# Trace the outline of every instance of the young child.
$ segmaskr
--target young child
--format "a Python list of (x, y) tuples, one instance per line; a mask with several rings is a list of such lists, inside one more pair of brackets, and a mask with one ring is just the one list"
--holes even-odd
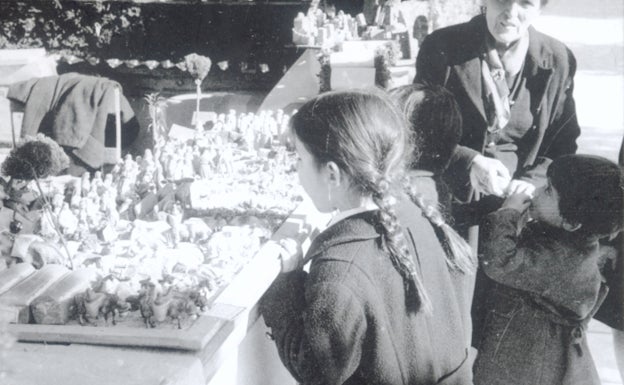
[(447, 90), (441, 86), (416, 83), (399, 87), (389, 91), (390, 95), (395, 100), (407, 119), (414, 151), (409, 171), (411, 183), (425, 199), (438, 205), (446, 218), (450, 218), (450, 209), (452, 194), (449, 187), (442, 179), (442, 175), (446, 169), (461, 137), (462, 131), (462, 120), (458, 105), (453, 95)]
[[(316, 237), (306, 255), (283, 253), (281, 273), (262, 299), (260, 309), (276, 343), (281, 360), (296, 379), (303, 384), (472, 384), (463, 324), (465, 306), (455, 294), (452, 275), (447, 264), (460, 264), (450, 260), (435, 234), (433, 224), (423, 215), (423, 211), (404, 196), (403, 188), (407, 143), (405, 122), (388, 97), (374, 91), (327, 92), (305, 103), (291, 121), (295, 145), (299, 156), (298, 171), (301, 184), (320, 212), (338, 211), (327, 228)], [(301, 267), (307, 260), (311, 261), (308, 274)]]
[[(547, 170), (548, 184), (539, 190), (531, 202), (525, 194), (515, 194), (506, 199), (501, 209), (488, 215), (482, 227), (482, 238), (480, 258), (483, 271), (496, 283), (488, 294), (486, 306), (488, 312), (482, 336), (477, 346), (479, 352), (474, 366), (475, 384), (532, 384), (591, 385), (600, 383), (585, 337), (586, 324), (595, 312), (606, 294), (599, 269), (599, 238), (614, 234), (622, 228), (624, 196), (624, 175), (617, 165), (603, 158), (584, 155), (566, 155), (553, 161)], [(523, 226), (523, 215), (527, 210), (533, 221)]]
[[(608, 293), (600, 308), (594, 317), (594, 319), (598, 320), (611, 328), (613, 336), (613, 344), (617, 366), (622, 382), (624, 382), (624, 235), (621, 231), (615, 238), (606, 239), (601, 242), (601, 246), (604, 262), (603, 261), (602, 273), (606, 280), (606, 284), (609, 289)], [(619, 151), (619, 163), (620, 167), (624, 167), (624, 138)]]
[[(458, 105), (453, 95), (442, 86), (416, 83), (391, 89), (389, 93), (402, 111), (407, 121), (412, 145), (412, 156), (408, 171), (410, 196), (422, 207), (437, 207), (443, 216), (437, 218), (438, 223), (449, 222), (451, 218), (452, 193), (442, 176), (461, 137), (462, 131), (462, 120)], [(466, 255), (461, 260), (471, 263), (460, 268), (461, 272), (454, 281), (457, 285), (456, 295), (462, 298), (462, 303), (466, 304), (466, 318), (464, 322), (468, 345), (471, 341), (472, 329), (470, 310), (474, 288), (474, 274), (463, 274), (477, 263), (471, 259), (473, 254), (468, 244), (449, 227), (444, 235), (441, 230), (445, 225), (435, 227), (443, 245), (455, 245), (456, 250), (446, 250), (449, 255), (460, 254)]]

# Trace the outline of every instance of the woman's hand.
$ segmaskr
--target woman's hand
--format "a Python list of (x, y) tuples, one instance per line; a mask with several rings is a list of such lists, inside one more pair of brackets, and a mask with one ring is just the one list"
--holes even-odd
[(536, 188), (534, 185), (528, 182), (514, 179), (509, 184), (505, 192), (505, 195), (508, 196), (515, 194), (524, 194), (533, 199)]
[(496, 159), (486, 157), (482, 155), (476, 155), (471, 164), (470, 173), (470, 179), (472, 187), (478, 192), (488, 195), (503, 196), (511, 180), (509, 172), (502, 162)]
[(523, 214), (530, 206), (531, 202), (531, 196), (523, 193), (515, 193), (509, 195), (502, 204), (501, 208), (510, 208), (515, 210)]
[(304, 261), (302, 249), (300, 243), (294, 239), (290, 238), (283, 238), (278, 241), (278, 243), (281, 247), (282, 250), (280, 254), (281, 264), (282, 267), (281, 270), (284, 273), (290, 272), (302, 268), (304, 264)]

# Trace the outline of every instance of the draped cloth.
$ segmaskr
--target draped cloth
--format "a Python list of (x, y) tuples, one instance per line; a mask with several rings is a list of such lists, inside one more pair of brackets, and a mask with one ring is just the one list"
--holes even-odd
[[(60, 145), (68, 149), (91, 168), (99, 168), (103, 163), (107, 124), (114, 115), (114, 88), (118, 87), (121, 91), (121, 86), (116, 82), (105, 78), (83, 75), (75, 73), (68, 73), (57, 76), (38, 78), (12, 84), (9, 89), (7, 98), (24, 104), (24, 115), (21, 136), (33, 136), (40, 132), (50, 136)], [(134, 112), (126, 98), (121, 95), (120, 106), (123, 131), (130, 129), (131, 125), (126, 125), (134, 116)], [(122, 139), (134, 139), (139, 131), (135, 132), (122, 132)]]

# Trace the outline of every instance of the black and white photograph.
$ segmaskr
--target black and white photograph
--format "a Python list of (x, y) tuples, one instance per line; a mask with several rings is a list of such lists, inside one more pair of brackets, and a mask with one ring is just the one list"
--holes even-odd
[(624, 2), (620, 0), (0, 0), (0, 385), (624, 385)]

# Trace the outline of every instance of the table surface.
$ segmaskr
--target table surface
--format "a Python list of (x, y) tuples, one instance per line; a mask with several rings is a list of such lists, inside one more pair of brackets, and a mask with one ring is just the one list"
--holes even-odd
[[(220, 320), (231, 327), (221, 328), (201, 350), (166, 349), (147, 347), (90, 345), (79, 343), (60, 344), (38, 343), (19, 341), (7, 348), (2, 339), (9, 338), (0, 326), (0, 385), (34, 384), (93, 385), (115, 384), (134, 385), (145, 384), (190, 385), (211, 383), (214, 376), (224, 376), (219, 371), (223, 363), (233, 358), (235, 363), (226, 369), (235, 372), (239, 371), (237, 357), (238, 347), (253, 327), (256, 334), (264, 334), (263, 328), (258, 326), (257, 302), (281, 270), (279, 255), (280, 249), (276, 241), (284, 237), (298, 238), (306, 249), (309, 245), (309, 235), (313, 228), (323, 228), (329, 216), (317, 213), (309, 199), (305, 198), (273, 236), (273, 242), (267, 242), (219, 296), (205, 316)], [(30, 326), (41, 334), (42, 340), (63, 341), (50, 332), (46, 338), (45, 325), (9, 325), (8, 330)], [(247, 356), (245, 365), (252, 366), (260, 361), (267, 365), (275, 365), (284, 370), (276, 355), (267, 364), (266, 357)], [(264, 341), (255, 336), (252, 345)], [(235, 382), (235, 373), (225, 377)], [(248, 349), (253, 353), (256, 348), (251, 345)], [(247, 379), (245, 383), (260, 384)]]
[(5, 385), (22, 385), (61, 384), (65, 385), (82, 384), (96, 385), (113, 384), (135, 385), (144, 384), (191, 385), (205, 384), (205, 378), (201, 359), (189, 352), (181, 351), (167, 351), (148, 349), (125, 348), (74, 344), (70, 345), (55, 345), (19, 342), (3, 352), (4, 357), (0, 357), (0, 382)]

